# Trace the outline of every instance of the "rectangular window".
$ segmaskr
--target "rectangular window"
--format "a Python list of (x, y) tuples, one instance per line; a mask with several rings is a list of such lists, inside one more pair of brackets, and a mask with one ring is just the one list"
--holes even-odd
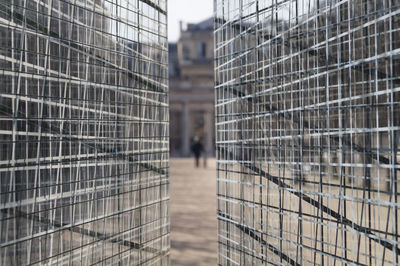
[(206, 50), (207, 46), (206, 43), (202, 42), (198, 43), (198, 58), (201, 59), (205, 59), (206, 57)]

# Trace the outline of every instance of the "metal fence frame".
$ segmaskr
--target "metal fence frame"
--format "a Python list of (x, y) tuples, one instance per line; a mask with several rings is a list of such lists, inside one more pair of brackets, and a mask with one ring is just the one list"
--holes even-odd
[(124, 264), (169, 265), (169, 179), (168, 172), (169, 148), (167, 10), (167, 0), (69, 0), (0, 0), (0, 252), (0, 265), (15, 265), (38, 264), (59, 265)]
[(320, 0), (215, 0), (215, 82), (216, 104), (218, 228), (219, 265), (275, 264), (307, 265), (364, 264), (373, 265), (396, 264), (400, 263), (400, 187), (398, 175), (400, 170), (400, 91), (400, 1)]

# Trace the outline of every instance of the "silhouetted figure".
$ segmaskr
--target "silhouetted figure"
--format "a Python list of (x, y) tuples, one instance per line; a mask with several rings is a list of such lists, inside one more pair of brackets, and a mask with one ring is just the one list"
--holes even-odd
[(192, 145), (191, 149), (195, 156), (195, 164), (198, 169), (199, 166), (199, 159), (203, 150), (203, 146), (200, 141), (199, 139), (200, 138), (196, 136)]

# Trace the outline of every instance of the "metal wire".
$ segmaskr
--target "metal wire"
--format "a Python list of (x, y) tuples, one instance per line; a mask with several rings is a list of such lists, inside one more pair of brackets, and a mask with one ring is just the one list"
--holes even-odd
[(215, 0), (215, 63), (218, 175), (218, 209), (219, 265), (255, 264), (292, 265), (383, 265), (400, 263), (400, 185), (398, 179), (400, 171), (400, 15), (400, 1), (322, 0)]
[(168, 112), (168, 82), (166, 0), (0, 0), (0, 252), (0, 265), (54, 264), (67, 265), (116, 264), (120, 265), (145, 264), (169, 265), (169, 189), (168, 166), (169, 151)]

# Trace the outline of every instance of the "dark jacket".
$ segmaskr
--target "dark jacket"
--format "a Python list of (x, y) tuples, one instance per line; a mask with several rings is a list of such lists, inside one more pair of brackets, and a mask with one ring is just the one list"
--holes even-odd
[(191, 149), (193, 153), (194, 153), (196, 157), (199, 157), (201, 153), (203, 150), (203, 146), (200, 142), (196, 142), (192, 145)]

